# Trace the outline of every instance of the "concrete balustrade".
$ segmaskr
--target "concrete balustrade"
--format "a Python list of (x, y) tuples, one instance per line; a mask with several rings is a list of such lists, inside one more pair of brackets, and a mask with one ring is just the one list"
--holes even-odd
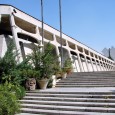
[[(2, 44), (6, 44), (8, 43), (4, 40), (7, 39), (8, 41), (9, 37), (13, 39), (17, 49), (18, 50), (20, 54), (18, 58), (19, 63), (22, 60), (26, 54), (31, 53), (32, 46), (33, 44), (31, 43), (37, 43), (37, 42), (42, 40), (41, 33), (41, 21), (40, 21), (18, 9), (12, 6), (8, 5), (0, 5), (0, 41), (4, 41), (5, 42), (1, 42), (0, 53), (1, 57), (2, 56), (4, 51), (6, 51), (7, 47), (4, 45)], [(68, 57), (72, 59), (73, 63), (73, 71), (77, 72), (81, 72), (100, 71), (114, 71), (115, 69), (115, 62), (109, 59), (98, 52), (85, 45), (74, 39), (68, 36), (69, 35), (62, 34), (62, 40), (63, 56), (63, 61)], [(49, 42), (55, 46), (55, 53), (53, 54), (60, 55), (61, 51), (61, 45), (60, 36), (60, 32), (54, 28), (44, 23), (44, 43), (45, 45), (48, 41)], [(61, 60), (60, 56), (59, 58), (59, 62)]]

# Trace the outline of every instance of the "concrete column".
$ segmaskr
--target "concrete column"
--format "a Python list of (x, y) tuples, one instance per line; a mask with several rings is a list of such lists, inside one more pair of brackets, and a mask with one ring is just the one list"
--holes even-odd
[(105, 64), (105, 71), (107, 71), (106, 65), (106, 61)]
[(89, 71), (88, 62), (86, 56), (84, 56), (87, 68), (88, 73)]
[[(60, 54), (57, 44), (56, 47), (56, 53), (58, 57)], [(61, 57), (60, 58), (59, 56), (58, 61), (61, 62)], [(61, 64), (61, 63), (60, 62), (60, 64)]]
[(105, 71), (104, 65), (104, 61), (102, 64), (103, 68), (103, 71)]
[(56, 38), (55, 34), (53, 34), (53, 38), (56, 43)]
[(18, 50), (19, 55), (17, 57), (17, 62), (21, 62), (22, 61), (22, 57), (19, 43), (17, 34), (15, 22), (13, 12), (10, 16), (10, 23), (12, 31), (13, 39), (17, 52)]
[(41, 41), (40, 33), (37, 25), (36, 28), (36, 33), (38, 37), (38, 39), (40, 39)]
[[(68, 55), (71, 60), (73, 61), (72, 54), (71, 55), (70, 51), (68, 51)], [(71, 71), (74, 71), (74, 67), (72, 62), (72, 66), (73, 70)]]
[(36, 26), (36, 34), (40, 36), (40, 32), (38, 26)]
[(108, 70), (108, 62), (107, 64), (107, 72)]
[(83, 69), (81, 59), (78, 53), (77, 57), (78, 55), (78, 61), (80, 69), (80, 72), (83, 72)]
[(95, 63), (96, 65), (97, 71), (99, 71), (98, 68), (97, 61), (95, 59)]
[(97, 63), (98, 71), (101, 71), (99, 59)]
[(105, 69), (107, 72), (107, 66), (105, 61)]
[[(56, 54), (59, 56), (60, 55), (59, 49), (57, 45), (55, 45), (56, 47)], [(56, 36), (53, 34), (54, 41), (56, 42)], [(60, 59), (59, 60), (61, 61), (61, 58), (59, 57)]]
[(93, 63), (91, 57), (90, 59), (91, 63), (93, 71), (94, 71), (94, 68)]
[(99, 60), (100, 71), (102, 71), (101, 64)]
[(110, 70), (112, 70), (112, 65), (110, 65)]
[(36, 33), (37, 37), (36, 35), (38, 43), (40, 42), (41, 47), (43, 44), (42, 45), (42, 41), (38, 27), (36, 25)]
[(111, 70), (113, 70), (113, 67), (111, 63)]
[(87, 59), (85, 55), (87, 55), (85, 53), (85, 49), (83, 48), (84, 57), (87, 69), (88, 72), (89, 70), (88, 63)]
[(1, 22), (1, 13), (0, 15), (0, 24)]
[(113, 64), (113, 71), (115, 71), (115, 68)]
[(110, 65), (108, 65), (108, 69), (110, 72)]

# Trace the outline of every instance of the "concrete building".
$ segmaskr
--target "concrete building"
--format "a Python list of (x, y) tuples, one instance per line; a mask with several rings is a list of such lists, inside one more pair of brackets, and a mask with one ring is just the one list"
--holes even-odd
[[(14, 43), (15, 43), (16, 47), (19, 51), (20, 55), (19, 60), (20, 62), (24, 57), (24, 56), (31, 52), (32, 47), (34, 44), (32, 43), (39, 43), (37, 42), (42, 40), (41, 32), (42, 33), (41, 21), (40, 21), (33, 17), (18, 9), (13, 6), (7, 5), (0, 5), (0, 56), (3, 56), (5, 52), (7, 49), (7, 44), (10, 39), (13, 39)], [(111, 71), (115, 70), (115, 62), (111, 60), (94, 50), (87, 46), (68, 36), (69, 35), (62, 34), (62, 43), (64, 60), (69, 57), (70, 58), (73, 60), (73, 71), (78, 72), (98, 71)], [(51, 44), (55, 46), (55, 50), (54, 54), (59, 55), (60, 53), (61, 46), (60, 37), (60, 32), (54, 28), (46, 24), (44, 24), (44, 44), (45, 44), (50, 41)], [(60, 62), (60, 57), (59, 60)]]

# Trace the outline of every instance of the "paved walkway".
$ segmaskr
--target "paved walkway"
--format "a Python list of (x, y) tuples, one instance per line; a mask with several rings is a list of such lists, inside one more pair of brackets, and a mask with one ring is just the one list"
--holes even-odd
[(96, 87), (92, 88), (53, 88), (49, 89), (51, 88), (44, 90), (39, 90), (45, 92), (50, 92), (48, 91), (53, 92), (115, 92), (115, 87), (101, 87), (97, 88)]

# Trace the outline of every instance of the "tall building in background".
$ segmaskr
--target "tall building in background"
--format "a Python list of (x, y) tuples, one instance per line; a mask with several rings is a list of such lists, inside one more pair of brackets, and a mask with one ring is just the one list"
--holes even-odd
[[(63, 48), (63, 63), (67, 58), (71, 58), (71, 59), (73, 62), (73, 71), (76, 72), (80, 72), (99, 71), (111, 71), (115, 70), (115, 63), (113, 60), (109, 59), (105, 56), (91, 48), (85, 45), (73, 38), (63, 33), (62, 32), (62, 37), (60, 41), (60, 31), (52, 27), (47, 24), (43, 23), (44, 28), (43, 29), (45, 30), (42, 30), (42, 22), (39, 20), (16, 8), (14, 6), (6, 5), (0, 5), (0, 57), (2, 57), (5, 53), (7, 49), (7, 45), (10, 40), (13, 40), (16, 47), (20, 54), (19, 57), (19, 61), (22, 61), (25, 57), (27, 54), (31, 53), (32, 49), (36, 43), (37, 45), (39, 41), (40, 42), (42, 43), (42, 37), (43, 35), (44, 43), (41, 45), (44, 45), (49, 42), (55, 47), (55, 50), (53, 51), (54, 55), (60, 55), (62, 50), (61, 48)], [(59, 60), (61, 64), (61, 59), (59, 56)]]
[(110, 49), (110, 54), (111, 58), (115, 61), (115, 49), (112, 45), (112, 47), (108, 49), (106, 48), (103, 49), (102, 52), (106, 57), (109, 57), (109, 51)]

